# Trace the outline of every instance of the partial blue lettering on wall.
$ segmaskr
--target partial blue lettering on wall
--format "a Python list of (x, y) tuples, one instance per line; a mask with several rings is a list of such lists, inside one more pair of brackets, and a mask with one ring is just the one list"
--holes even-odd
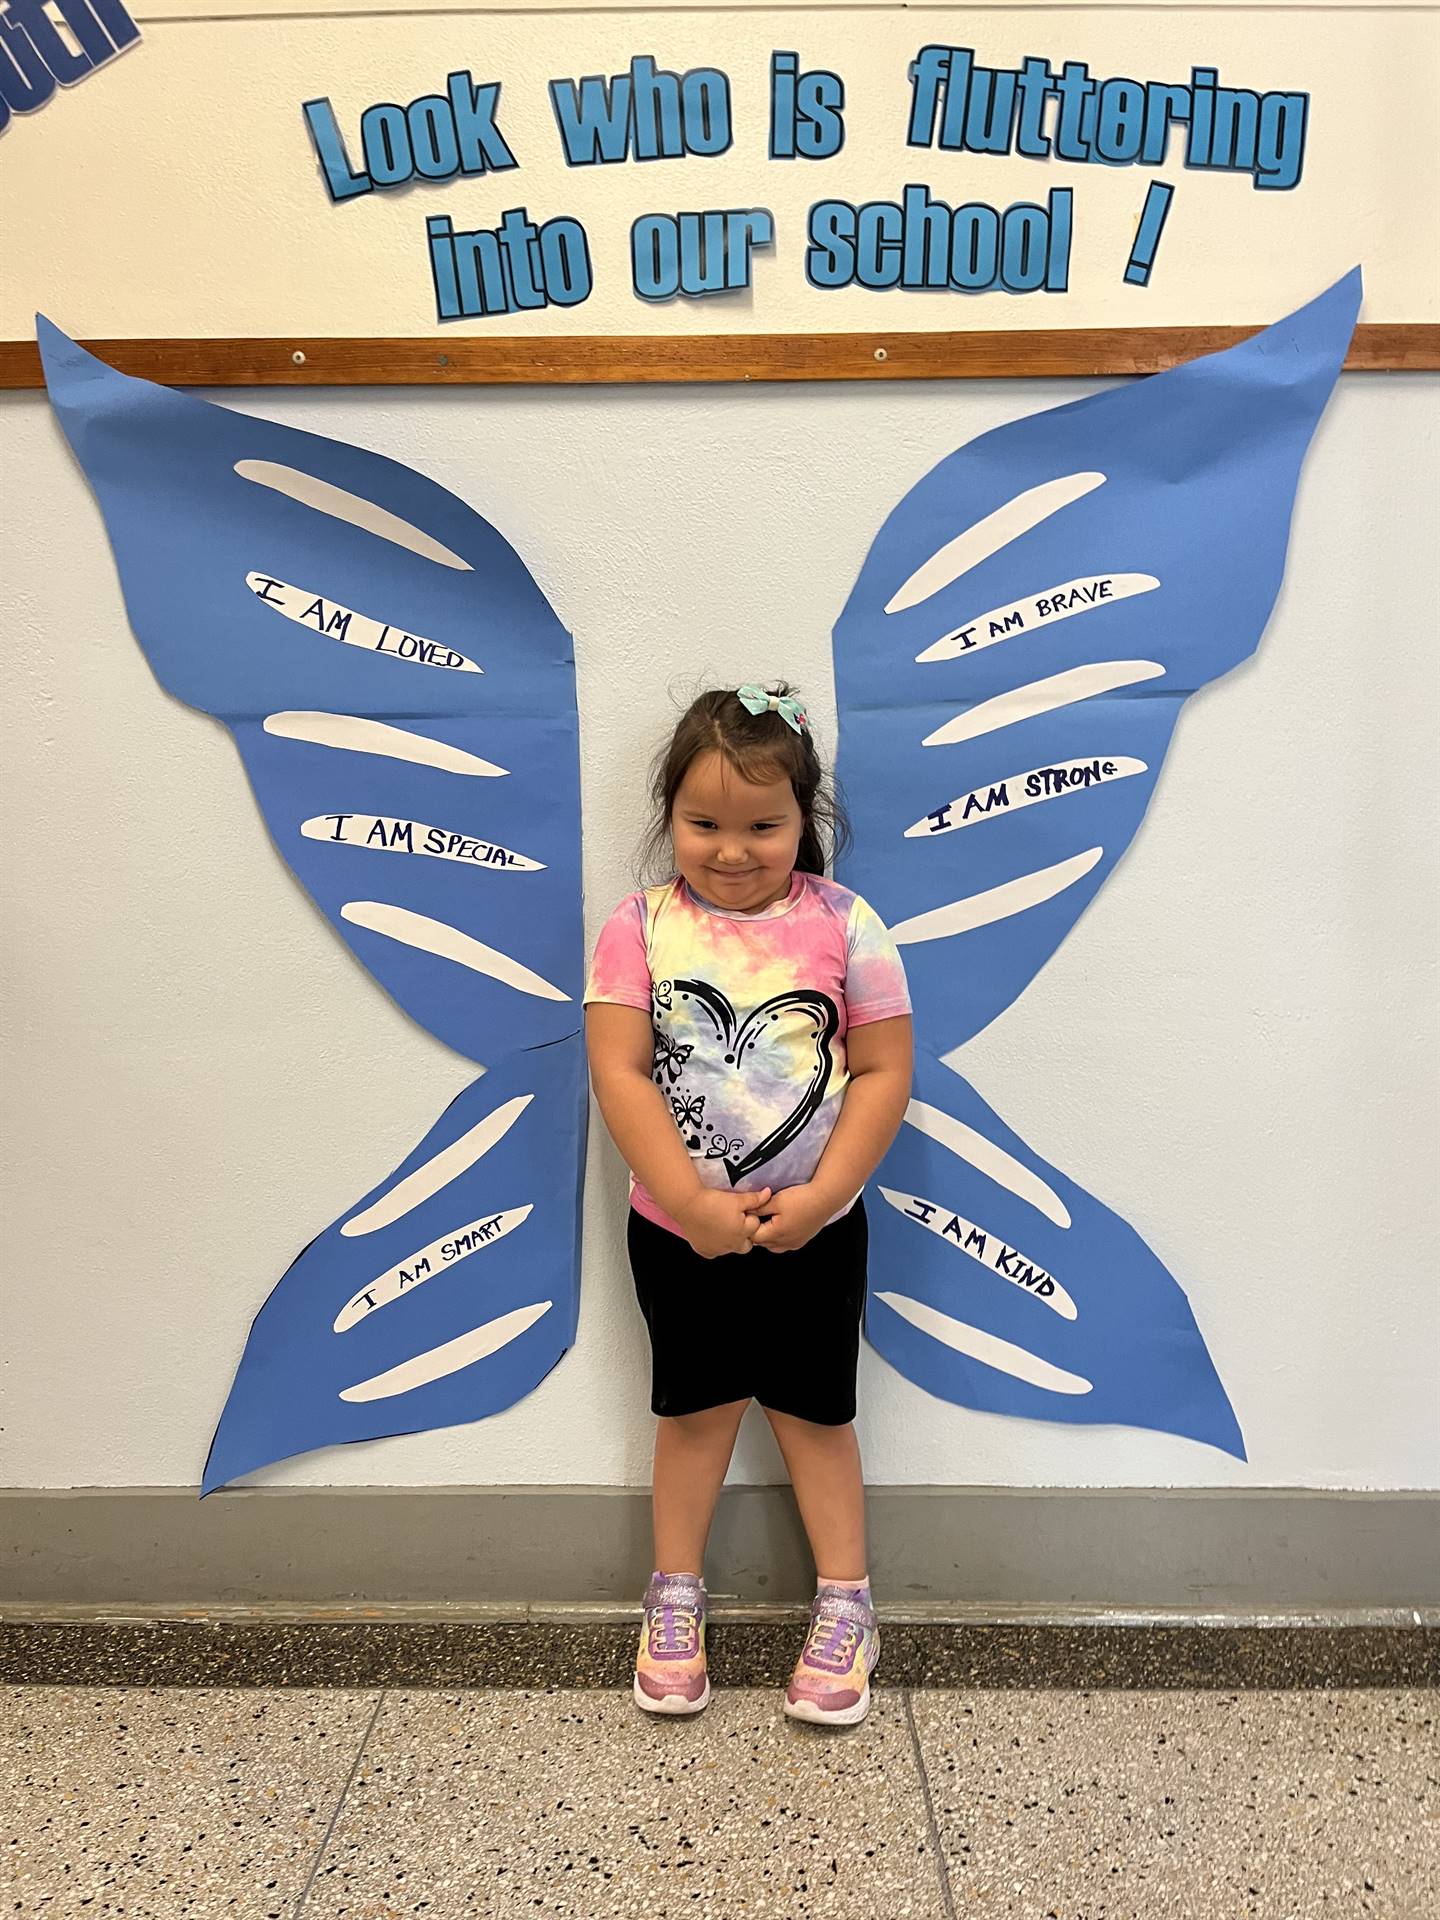
[(49, 0), (0, 0), (0, 131), (7, 129), (13, 115), (33, 112), (52, 100), (57, 87), (73, 86), (140, 38), (140, 31), (119, 0)]

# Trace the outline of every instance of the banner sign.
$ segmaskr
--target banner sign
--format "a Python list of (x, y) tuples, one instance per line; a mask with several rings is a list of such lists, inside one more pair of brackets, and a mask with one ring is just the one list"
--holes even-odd
[[(1328, 10), (1313, 15), (1257, 9), (1091, 8), (544, 11), (520, 4), (481, 15), (422, 11), (348, 15), (343, 30), (322, 12), (152, 24), (143, 50), (74, 114), (39, 116), (1, 154), (15, 218), (0, 335), (26, 337), (38, 306), (83, 335), (173, 335), (179, 282), (194, 336), (719, 334), (1225, 325), (1269, 318), (1363, 262), (1368, 322), (1440, 319), (1440, 162), (1428, 130), (1440, 76), (1440, 47), (1427, 11)], [(0, 38), (14, 62), (21, 22), (43, 42), (41, 0), (9, 0)], [(76, 36), (113, 17), (119, 0), (64, 0)]]

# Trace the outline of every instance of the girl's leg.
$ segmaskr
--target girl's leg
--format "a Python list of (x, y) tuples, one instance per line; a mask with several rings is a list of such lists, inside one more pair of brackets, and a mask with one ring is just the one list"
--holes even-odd
[(786, 1463), (821, 1582), (857, 1583), (866, 1578), (864, 1491), (859, 1445), (853, 1424), (838, 1426), (823, 1425), (768, 1409), (764, 1409)]
[(790, 1718), (842, 1727), (863, 1721), (870, 1703), (869, 1679), (879, 1657), (879, 1635), (867, 1580), (864, 1529), (863, 1486), (859, 1448), (853, 1425), (829, 1426), (765, 1409), (788, 1467), (814, 1557), (819, 1582), (805, 1643), (785, 1695), (785, 1712)]
[(654, 1565), (662, 1571), (702, 1574), (705, 1548), (718, 1495), (728, 1467), (747, 1400), (740, 1400), (684, 1416), (663, 1416), (657, 1419), (653, 1474)]

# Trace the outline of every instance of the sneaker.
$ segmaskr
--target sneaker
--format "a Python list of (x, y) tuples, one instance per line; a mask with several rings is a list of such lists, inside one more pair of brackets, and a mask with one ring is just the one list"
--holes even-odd
[(843, 1587), (823, 1586), (812, 1605), (809, 1635), (786, 1694), (785, 1711), (789, 1717), (813, 1723), (844, 1726), (858, 1724), (868, 1712), (870, 1695), (869, 1678), (879, 1663), (880, 1637), (875, 1611), (859, 1595)]
[(695, 1714), (708, 1704), (710, 1693), (705, 1654), (705, 1589), (698, 1577), (689, 1574), (665, 1575), (654, 1573), (644, 1596), (644, 1616), (632, 1690), (636, 1705), (650, 1713)]

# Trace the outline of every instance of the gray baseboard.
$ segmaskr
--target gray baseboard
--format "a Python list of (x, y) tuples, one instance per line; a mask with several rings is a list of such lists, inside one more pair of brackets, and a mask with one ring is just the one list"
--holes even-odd
[[(220, 1492), (201, 1503), (190, 1489), (0, 1490), (0, 1603), (15, 1608), (456, 1607), (632, 1606), (650, 1570), (649, 1499), (645, 1490), (584, 1487), (261, 1488)], [(1249, 1489), (1040, 1489), (877, 1487), (868, 1492), (872, 1576), (892, 1615), (1171, 1610), (1187, 1616), (1371, 1612), (1440, 1607), (1440, 1494)], [(707, 1570), (713, 1601), (734, 1606), (795, 1604), (813, 1593), (813, 1571), (788, 1487), (732, 1487), (721, 1497)]]

